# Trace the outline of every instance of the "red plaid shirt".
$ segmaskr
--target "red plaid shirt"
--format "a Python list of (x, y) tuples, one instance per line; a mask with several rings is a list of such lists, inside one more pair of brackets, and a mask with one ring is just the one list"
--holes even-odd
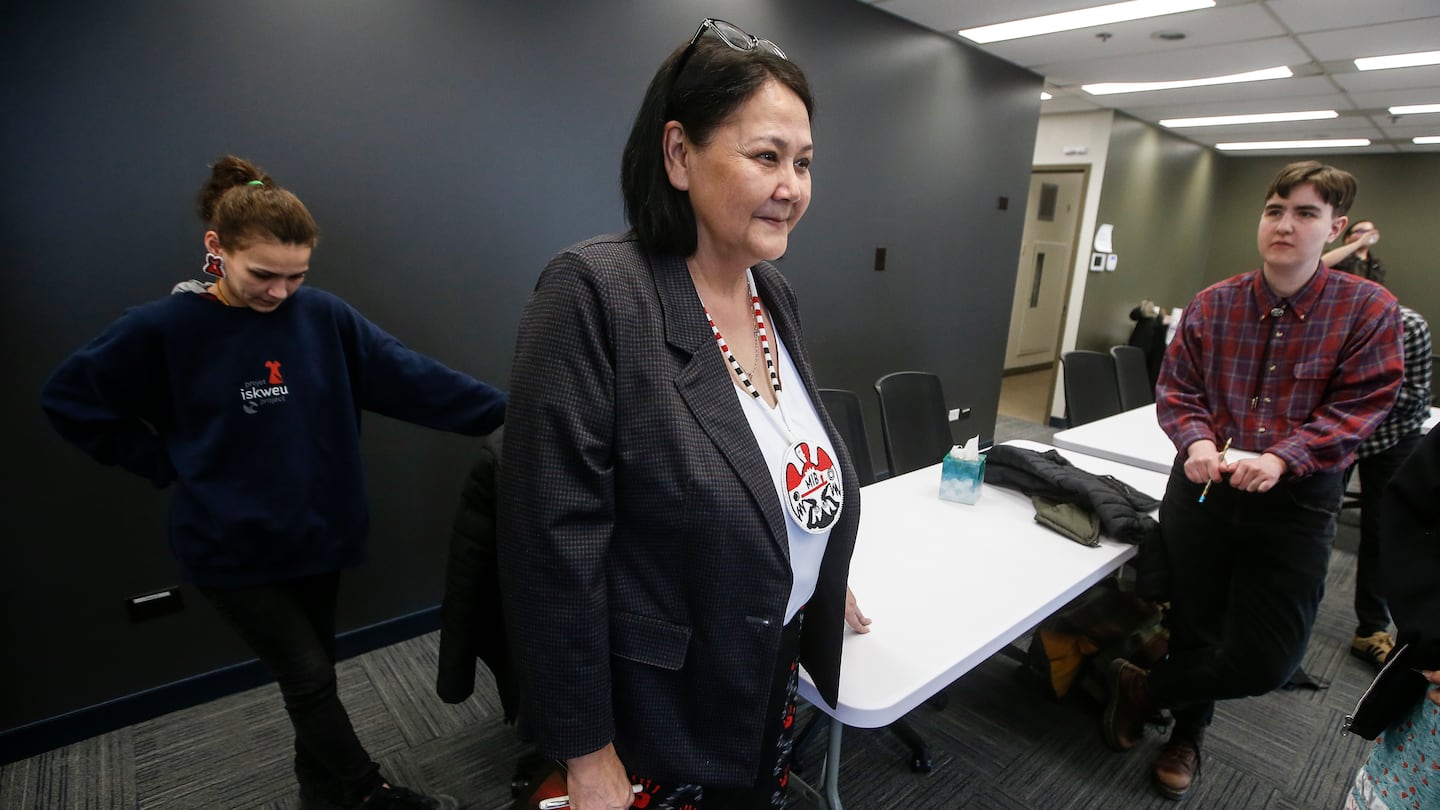
[(1208, 438), (1221, 448), (1229, 437), (1235, 449), (1274, 453), (1286, 462), (1289, 474), (1297, 476), (1343, 468), (1351, 462), (1357, 445), (1373, 432), (1394, 404), (1404, 374), (1399, 308), (1395, 298), (1380, 285), (1323, 267), (1290, 299), (1282, 299), (1270, 290), (1260, 269), (1233, 277), (1199, 293), (1186, 309), (1176, 335), (1167, 350), (1158, 385), (1157, 410), (1160, 424), (1182, 454), (1193, 442)]

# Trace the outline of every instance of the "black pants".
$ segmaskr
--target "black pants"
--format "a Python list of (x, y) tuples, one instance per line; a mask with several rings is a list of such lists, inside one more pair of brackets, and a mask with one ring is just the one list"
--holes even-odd
[(199, 589), (240, 634), (248, 646), (276, 678), (295, 733), (295, 769), (302, 791), (345, 802), (363, 797), (381, 783), (379, 769), (362, 746), (338, 697), (334, 664), (336, 611), (339, 576), (337, 572), (290, 581), (249, 587), (208, 587)]
[(1321, 600), (1343, 486), (1339, 472), (1283, 479), (1268, 493), (1247, 493), (1231, 488), (1227, 479), (1213, 484), (1204, 504), (1198, 503), (1201, 487), (1185, 479), (1182, 457), (1172, 469), (1160, 512), (1161, 546), (1169, 578), (1172, 608), (1167, 620), (1171, 631), (1170, 656), (1151, 671), (1150, 688), (1158, 705), (1170, 708), (1176, 717), (1176, 734), (1192, 734), (1211, 722), (1216, 700), (1265, 694), (1285, 683), (1303, 656)]
[(1352, 470), (1358, 468), (1361, 488), (1360, 542), (1358, 546), (1354, 604), (1357, 621), (1356, 636), (1366, 636), (1388, 629), (1390, 622), (1390, 616), (1382, 588), (1379, 558), (1379, 532), (1383, 491), (1400, 466), (1414, 451), (1425, 434), (1417, 431), (1402, 438), (1392, 447), (1358, 461)]

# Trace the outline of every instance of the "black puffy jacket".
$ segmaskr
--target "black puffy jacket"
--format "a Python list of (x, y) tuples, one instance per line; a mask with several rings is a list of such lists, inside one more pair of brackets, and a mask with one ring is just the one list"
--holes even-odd
[(1139, 544), (1158, 536), (1159, 523), (1147, 513), (1159, 507), (1159, 501), (1110, 476), (1102, 476), (1079, 469), (1053, 449), (1044, 453), (1005, 445), (996, 445), (986, 452), (985, 483), (1015, 489), (1030, 495), (1039, 495), (1057, 502), (1077, 504), (1095, 513), (1099, 518), (1104, 534), (1127, 543)]

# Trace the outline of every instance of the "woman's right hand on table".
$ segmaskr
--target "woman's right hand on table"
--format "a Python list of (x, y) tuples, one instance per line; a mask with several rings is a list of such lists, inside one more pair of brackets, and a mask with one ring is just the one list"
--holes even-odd
[(856, 633), (866, 633), (870, 632), (871, 619), (864, 615), (860, 609), (856, 598), (852, 590), (847, 587), (845, 620), (848, 626)]

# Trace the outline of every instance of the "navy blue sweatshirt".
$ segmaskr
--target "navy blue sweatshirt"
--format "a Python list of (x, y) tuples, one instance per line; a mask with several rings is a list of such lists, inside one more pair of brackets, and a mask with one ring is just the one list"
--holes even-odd
[(132, 309), (61, 365), (43, 389), (42, 405), (58, 432), (101, 463), (121, 466), (161, 486), (172, 485), (169, 540), (185, 581), (204, 586), (246, 585), (280, 581), (354, 566), (363, 560), (369, 517), (360, 441), (361, 409), (433, 428), (473, 435), (486, 434), (504, 422), (506, 394), (407, 348), (340, 299), (317, 289), (302, 286), (277, 310), (267, 313), (220, 304), (209, 295), (178, 294)]

